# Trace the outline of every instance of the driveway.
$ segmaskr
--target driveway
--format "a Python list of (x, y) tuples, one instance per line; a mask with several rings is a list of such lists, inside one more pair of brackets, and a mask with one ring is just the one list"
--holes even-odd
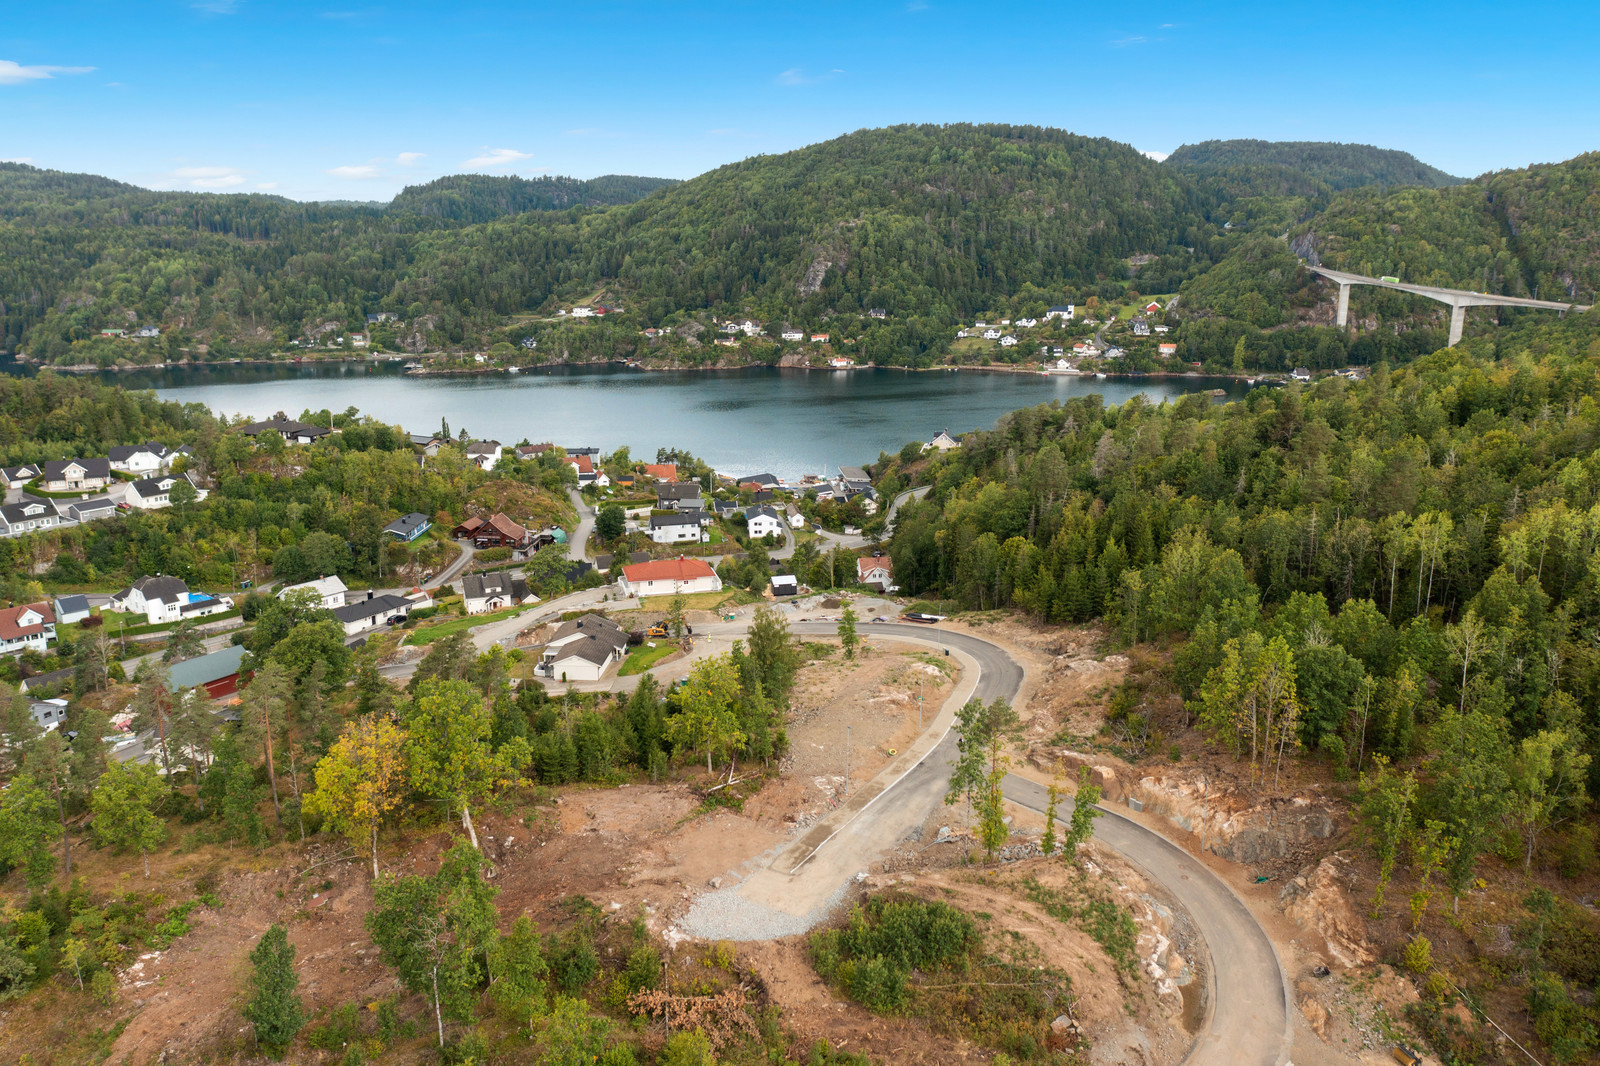
[(594, 528), (596, 512), (583, 498), (577, 489), (569, 487), (568, 494), (577, 511), (579, 521), (569, 540), (568, 552), (571, 559), (593, 561), (593, 556), (589, 551), (589, 541)]

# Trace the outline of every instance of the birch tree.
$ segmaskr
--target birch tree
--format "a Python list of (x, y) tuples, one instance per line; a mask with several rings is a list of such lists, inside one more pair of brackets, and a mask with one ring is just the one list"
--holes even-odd
[(399, 804), (405, 779), (405, 734), (385, 716), (370, 715), (352, 722), (314, 769), (316, 789), (308, 799), (307, 806), (321, 817), (328, 827), (344, 833), (353, 843), (369, 845), (374, 880), (378, 878), (377, 837), (383, 817)]

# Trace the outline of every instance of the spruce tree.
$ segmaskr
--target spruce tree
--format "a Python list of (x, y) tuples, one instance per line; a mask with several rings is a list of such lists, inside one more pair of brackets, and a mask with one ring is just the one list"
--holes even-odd
[(285, 926), (275, 923), (266, 931), (250, 954), (253, 970), (251, 977), (251, 997), (243, 1011), (244, 1017), (253, 1024), (257, 1042), (275, 1057), (279, 1057), (304, 1024), (306, 1017), (295, 991), (299, 979), (294, 969), (295, 948), (288, 940)]

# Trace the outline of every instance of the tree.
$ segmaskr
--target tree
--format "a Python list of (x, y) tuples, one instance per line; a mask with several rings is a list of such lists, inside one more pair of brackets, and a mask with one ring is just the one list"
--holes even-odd
[(171, 785), (173, 765), (170, 748), (173, 702), (169, 675), (165, 664), (149, 659), (140, 664), (137, 689), (132, 702), (133, 716), (131, 725), (135, 732), (154, 732), (157, 736), (162, 769)]
[(1048, 798), (1045, 816), (1045, 827), (1041, 840), (1041, 849), (1047, 858), (1055, 853), (1057, 845), (1056, 827), (1058, 807), (1061, 794), (1062, 767), (1058, 760), (1047, 792)]
[(1384, 756), (1373, 754), (1374, 770), (1369, 774), (1363, 774), (1359, 783), (1361, 819), (1380, 865), (1379, 875), (1374, 898), (1372, 915), (1375, 919), (1380, 915), (1383, 899), (1392, 874), (1401, 842), (1406, 839), (1409, 832), (1417, 786), (1414, 773), (1409, 771), (1402, 775), (1392, 770)]
[(400, 802), (405, 776), (405, 735), (387, 716), (367, 715), (351, 723), (314, 770), (316, 788), (307, 805), (320, 816), (328, 827), (344, 833), (354, 843), (369, 843), (374, 880), (378, 878), (377, 837), (382, 818)]
[[(176, 696), (172, 717), (172, 742), (186, 758), (191, 769), (191, 775), (197, 786), (212, 762), (213, 741), (217, 731), (218, 719), (212, 710), (210, 697), (203, 688), (192, 687), (180, 691)], [(103, 772), (105, 761), (102, 756), (97, 772)], [(200, 810), (204, 813), (204, 799), (199, 797)], [(79, 745), (83, 740), (84, 729), (80, 729)]]
[(366, 917), (367, 929), (386, 963), (396, 969), (401, 981), (410, 991), (428, 996), (435, 1009), (439, 1047), (444, 1047), (443, 1019), (469, 1020), (475, 991), (481, 979), (480, 959), (494, 940), (496, 913), (493, 900), (498, 890), (484, 883), (481, 871), (483, 859), (477, 848), (460, 842), (447, 852), (437, 873), (431, 876), (381, 877), (375, 886), (373, 907)]
[(167, 834), (167, 824), (154, 813), (162, 798), (163, 789), (153, 766), (113, 761), (106, 769), (92, 795), (91, 808), (93, 813), (92, 832), (98, 842), (120, 850), (138, 849), (143, 863), (145, 878), (149, 877), (148, 853), (164, 841)]
[(38, 888), (49, 882), (54, 872), (54, 858), (49, 849), (62, 831), (50, 796), (31, 774), (24, 772), (14, 775), (0, 795), (0, 862), (12, 867), (24, 867), (29, 887)]
[(1542, 731), (1522, 741), (1512, 765), (1510, 815), (1526, 842), (1525, 869), (1530, 869), (1538, 835), (1551, 825), (1581, 811), (1586, 804), (1585, 777), (1591, 757), (1579, 751), (1574, 739), (1564, 729)]
[(275, 752), (285, 725), (285, 717), (291, 686), (287, 668), (277, 662), (270, 662), (258, 672), (244, 691), (241, 707), (240, 743), (245, 749), (260, 752), (266, 765), (267, 778), (279, 827), (283, 827), (282, 809), (276, 781)]
[(1431, 771), (1430, 806), (1440, 814), (1454, 843), (1446, 858), (1445, 877), (1453, 896), (1453, 910), (1459, 907), (1459, 896), (1473, 880), (1477, 858), (1491, 842), (1510, 805), (1512, 789), (1506, 752), (1509, 745), (1505, 720), (1475, 711), (1463, 715), (1447, 705), (1428, 734), (1429, 746), (1434, 753), (1427, 767)]
[(838, 636), (846, 658), (853, 660), (860, 642), (856, 627), (857, 617), (851, 605), (845, 604), (838, 625)]
[(986, 753), (988, 764), (984, 777), (980, 802), (978, 807), (980, 840), (984, 847), (988, 861), (992, 863), (998, 851), (1009, 839), (1010, 829), (1005, 819), (1003, 783), (1011, 762), (1003, 750), (1002, 737), (997, 733), (989, 736)]
[(567, 574), (571, 565), (567, 554), (568, 546), (559, 544), (552, 544), (544, 547), (534, 553), (524, 566), (523, 573), (529, 587), (538, 595), (547, 597), (568, 587)]
[(162, 661), (169, 664), (194, 658), (204, 654), (204, 637), (199, 628), (198, 622), (191, 620), (182, 621), (171, 631), (167, 647), (162, 656)]
[[(77, 756), (69, 747), (62, 728), (58, 728), (45, 733), (30, 743), (25, 764), (30, 772), (51, 795), (55, 802), (60, 829), (63, 854), (63, 874), (70, 878), (72, 870), (69, 835), (67, 829), (65, 797), (76, 774)], [(86, 745), (96, 743), (91, 740)]]
[(695, 664), (686, 683), (675, 693), (680, 712), (668, 720), (668, 737), (681, 749), (705, 751), (707, 771), (711, 773), (713, 752), (726, 750), (743, 742), (746, 736), (739, 728), (739, 720), (734, 708), (740, 692), (740, 676), (730, 656), (723, 655), (705, 659)]
[(1069, 862), (1075, 860), (1077, 850), (1092, 837), (1094, 820), (1104, 814), (1097, 806), (1102, 796), (1102, 788), (1094, 782), (1093, 774), (1088, 766), (1080, 766), (1077, 789), (1068, 829), (1063, 841), (1063, 853)]
[(663, 622), (665, 626), (671, 634), (674, 640), (681, 640), (686, 627), (685, 614), (687, 603), (686, 598), (680, 593), (673, 596), (669, 603), (667, 612)]
[(748, 663), (767, 696), (778, 706), (785, 706), (801, 661), (793, 645), (786, 620), (780, 612), (765, 604), (757, 607), (747, 635)]
[(945, 799), (946, 805), (952, 805), (965, 798), (970, 811), (986, 780), (986, 765), (991, 739), (998, 736), (1009, 736), (1018, 726), (1018, 717), (1007, 701), (998, 697), (986, 706), (975, 696), (957, 711), (954, 726), (958, 739), (958, 757), (951, 776)]
[(608, 503), (599, 510), (595, 523), (595, 533), (602, 541), (611, 542), (623, 536), (626, 527), (625, 510), (620, 504)]
[(296, 949), (288, 940), (286, 929), (282, 924), (273, 923), (248, 955), (253, 966), (250, 980), (251, 996), (241, 1013), (253, 1026), (257, 1042), (278, 1057), (303, 1026), (306, 1016), (296, 992), (299, 980), (294, 968)]
[(470, 812), (473, 805), (502, 786), (511, 775), (489, 745), (494, 717), (474, 687), (462, 681), (429, 681), (422, 686), (403, 716), (407, 731), (405, 747), (410, 783), (417, 791), (446, 803), (448, 809), (458, 809), (474, 850), (479, 846)]
[(530, 1030), (544, 1000), (546, 989), (545, 976), (549, 968), (543, 953), (541, 937), (527, 914), (522, 914), (514, 922), (510, 932), (496, 941), (490, 953), (490, 966), (493, 977), (492, 993), (497, 1007), (515, 1017), (526, 1020)]

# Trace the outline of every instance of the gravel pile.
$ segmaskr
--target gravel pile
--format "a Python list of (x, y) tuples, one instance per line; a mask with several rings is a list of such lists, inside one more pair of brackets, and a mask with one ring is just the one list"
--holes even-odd
[(691, 937), (708, 940), (757, 941), (802, 934), (822, 923), (845, 897), (851, 882), (845, 882), (818, 907), (802, 916), (777, 911), (744, 898), (735, 886), (705, 893), (695, 899), (688, 913), (677, 923), (680, 930)]

